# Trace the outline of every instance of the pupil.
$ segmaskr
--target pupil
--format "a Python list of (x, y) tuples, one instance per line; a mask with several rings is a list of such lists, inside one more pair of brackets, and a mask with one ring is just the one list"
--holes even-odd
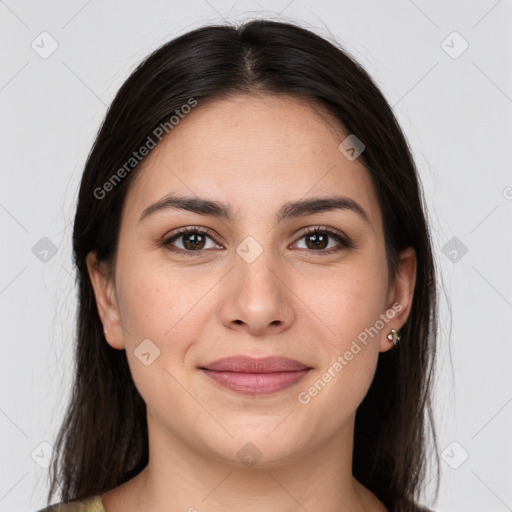
[[(193, 234), (189, 234), (185, 236), (185, 241), (184, 246), (189, 249), (198, 250), (196, 249), (201, 249), (201, 247), (197, 247), (196, 244), (201, 244), (202, 241), (204, 244), (204, 240), (200, 240), (203, 238), (200, 234), (195, 233)], [(190, 239), (194, 240), (190, 243), (188, 242), (189, 238)]]
[[(309, 235), (308, 240), (309, 241), (311, 241), (311, 239), (315, 239), (317, 240), (313, 242), (313, 247), (318, 248), (324, 248), (326, 247), (326, 243), (327, 237), (321, 234), (316, 233), (314, 234)], [(321, 239), (323, 240), (318, 240)]]

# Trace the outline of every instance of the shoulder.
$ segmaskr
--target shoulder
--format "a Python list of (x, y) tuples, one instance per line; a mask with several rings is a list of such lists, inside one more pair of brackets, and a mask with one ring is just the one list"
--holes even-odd
[(105, 512), (101, 499), (101, 495), (95, 495), (83, 500), (67, 502), (67, 503), (62, 502), (51, 505), (45, 508), (38, 511), (39, 512)]

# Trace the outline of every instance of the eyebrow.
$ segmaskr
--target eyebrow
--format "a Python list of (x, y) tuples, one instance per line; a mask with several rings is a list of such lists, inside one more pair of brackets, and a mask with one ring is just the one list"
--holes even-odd
[[(316, 213), (337, 210), (346, 210), (354, 212), (360, 216), (365, 222), (370, 223), (369, 217), (361, 205), (351, 198), (340, 196), (322, 197), (310, 198), (286, 203), (282, 206), (277, 215), (277, 223), (287, 219), (296, 218)], [(169, 209), (175, 209), (189, 211), (201, 215), (209, 215), (225, 219), (229, 221), (235, 220), (235, 216), (232, 209), (229, 205), (213, 200), (197, 197), (181, 197), (170, 195), (163, 198), (145, 209), (140, 216), (139, 222), (151, 215), (157, 212)]]

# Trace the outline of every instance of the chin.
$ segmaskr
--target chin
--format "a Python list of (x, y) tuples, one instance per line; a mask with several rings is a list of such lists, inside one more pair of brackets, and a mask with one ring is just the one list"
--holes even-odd
[(234, 466), (259, 469), (271, 468), (289, 464), (305, 456), (307, 448), (304, 442), (304, 436), (297, 432), (289, 430), (290, 425), (285, 426), (286, 420), (282, 422), (284, 415), (277, 422), (274, 417), (271, 421), (258, 421), (258, 425), (250, 425), (250, 421), (244, 421), (240, 428), (227, 427), (233, 438), (223, 432), (215, 439), (203, 439), (212, 457)]

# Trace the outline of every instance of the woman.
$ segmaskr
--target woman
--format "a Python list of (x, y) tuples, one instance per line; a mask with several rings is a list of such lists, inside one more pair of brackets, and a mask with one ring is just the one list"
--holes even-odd
[(45, 511), (267, 511), (427, 511), (417, 504), (428, 455), (425, 427), (431, 428), (437, 458), (431, 403), (437, 321), (435, 269), (419, 180), (408, 145), (388, 104), (367, 73), (341, 49), (309, 31), (290, 24), (261, 20), (235, 27), (211, 26), (189, 32), (156, 50), (129, 76), (110, 107), (87, 161), (80, 189), (73, 236), (79, 291), (75, 381), (72, 398), (57, 440), (49, 502), (59, 486), (63, 502)]

